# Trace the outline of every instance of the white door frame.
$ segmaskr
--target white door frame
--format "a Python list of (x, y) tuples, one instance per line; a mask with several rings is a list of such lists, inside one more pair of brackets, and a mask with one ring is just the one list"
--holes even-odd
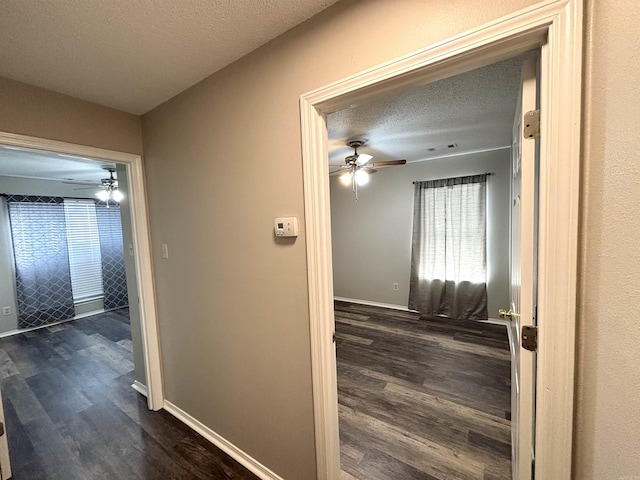
[(12, 133), (0, 132), (0, 144), (18, 147), (41, 150), (126, 164), (129, 187), (129, 195), (135, 262), (145, 366), (148, 405), (151, 410), (163, 409), (164, 401), (155, 294), (152, 268), (151, 245), (146, 196), (142, 163), (142, 159), (140, 155), (109, 150)]
[(340, 467), (335, 346), (332, 340), (334, 329), (333, 292), (326, 115), (333, 112), (403, 86), (434, 81), (489, 64), (534, 48), (541, 48), (541, 141), (540, 168), (538, 317), (540, 326), (537, 372), (536, 419), (536, 477), (542, 479), (571, 480), (577, 270), (582, 64), (582, 36), (583, 0), (549, 0), (509, 15), (463, 34), (305, 94), (300, 99), (309, 298), (315, 433), (318, 480), (340, 479)]

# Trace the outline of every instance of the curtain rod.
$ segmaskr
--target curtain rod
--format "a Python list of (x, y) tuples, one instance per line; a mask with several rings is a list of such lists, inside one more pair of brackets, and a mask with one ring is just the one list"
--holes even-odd
[(74, 197), (55, 195), (48, 195), (26, 194), (12, 194), (0, 193), (0, 197), (19, 196), (25, 196), (48, 197), (55, 197), (72, 200), (94, 200), (99, 201), (99, 199), (91, 197)]
[(495, 175), (493, 172), (488, 172), (486, 173), (482, 173), (478, 174), (468, 175), (457, 177), (449, 177), (434, 179), (419, 181), (413, 181), (412, 184), (424, 182), (429, 181), (434, 181), (447, 180), (451, 179), (469, 177), (469, 176), (484, 175), (488, 176)]

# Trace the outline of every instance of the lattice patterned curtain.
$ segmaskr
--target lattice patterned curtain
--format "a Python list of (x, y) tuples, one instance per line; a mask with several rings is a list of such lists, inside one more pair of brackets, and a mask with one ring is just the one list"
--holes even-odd
[(123, 307), (128, 305), (128, 298), (121, 223), (120, 208), (118, 204), (109, 203), (108, 209), (106, 203), (98, 202), (96, 206), (96, 212), (100, 242), (102, 263), (103, 288), (104, 292), (104, 306), (105, 310)]
[(17, 299), (18, 328), (29, 328), (69, 319), (75, 316), (70, 273), (63, 198), (35, 196), (22, 196), (14, 195), (7, 198), (10, 218), (15, 260)]

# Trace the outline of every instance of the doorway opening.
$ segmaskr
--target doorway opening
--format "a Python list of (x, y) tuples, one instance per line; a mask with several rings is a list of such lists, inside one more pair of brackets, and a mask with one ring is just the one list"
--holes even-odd
[[(516, 355), (508, 320), (499, 317), (499, 310), (510, 308), (510, 221), (513, 127), (520, 92), (523, 63), (539, 54), (532, 52), (428, 84), (408, 87), (329, 114), (326, 118), (329, 146), (333, 272), (342, 475), (347, 478), (402, 478), (402, 474), (465, 477), (486, 474), (496, 478), (511, 479), (512, 437), (512, 388), (511, 357)], [(356, 201), (353, 184), (343, 181), (353, 153), (344, 147), (355, 138), (367, 139), (360, 147), (356, 167), (369, 176), (360, 187)]]
[[(533, 49), (541, 48), (540, 151), (539, 187), (538, 296), (536, 320), (539, 328), (536, 375), (536, 429), (535, 433), (536, 475), (542, 478), (569, 479), (571, 474), (571, 455), (573, 402), (575, 299), (576, 283), (581, 81), (581, 33), (582, 3), (578, 0), (558, 1), (538, 4), (446, 41), (306, 94), (301, 99), (305, 210), (316, 440), (318, 479), (340, 478), (340, 463), (334, 335), (333, 279), (328, 177), (328, 150), (326, 115), (409, 85), (432, 82), (491, 64)], [(520, 472), (517, 478), (527, 478)]]
[[(29, 210), (29, 205), (55, 205), (56, 227), (48, 232), (60, 241), (52, 241), (60, 251), (60, 261), (55, 263), (65, 271), (48, 271), (50, 278), (43, 281), (49, 285), (65, 284), (54, 292), (45, 285), (40, 299), (31, 306), (27, 299), (31, 286), (18, 284), (15, 269), (5, 275), (14, 288), (14, 305), (8, 305), (17, 332), (74, 318), (130, 305), (129, 311), (116, 309), (127, 323), (130, 314), (133, 320), (132, 344), (126, 347), (133, 348), (136, 359), (136, 380), (132, 387), (147, 396), (148, 407), (153, 410), (162, 409), (163, 403), (155, 303), (151, 270), (150, 242), (142, 172), (141, 157), (137, 155), (0, 132), (0, 152), (5, 160), (0, 166), (4, 190), (3, 206), (14, 205), (16, 216), (20, 209)], [(31, 256), (27, 250), (41, 248), (40, 244), (29, 245), (29, 232), (25, 232), (24, 265), (28, 268)], [(5, 241), (13, 245), (11, 235), (21, 233), (10, 229), (10, 211), (7, 207)], [(48, 294), (55, 300), (50, 312), (46, 307)], [(8, 268), (17, 268), (17, 258), (8, 260)], [(13, 330), (9, 321), (4, 330)], [(32, 279), (37, 281), (37, 268)], [(101, 202), (94, 194), (104, 197)], [(32, 218), (37, 222), (37, 211)], [(103, 278), (96, 279), (92, 272)], [(33, 233), (39, 229), (34, 224)]]

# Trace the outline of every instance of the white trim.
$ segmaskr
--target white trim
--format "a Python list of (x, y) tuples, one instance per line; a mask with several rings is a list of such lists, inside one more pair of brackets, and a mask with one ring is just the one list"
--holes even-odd
[(106, 310), (102, 309), (92, 311), (77, 315), (72, 318), (67, 319), (34, 327), (27, 328), (21, 329), (14, 329), (0, 333), (0, 338), (4, 338), (7, 337), (37, 330), (58, 325), (74, 321), (80, 319), (100, 314), (106, 312)]
[(151, 255), (151, 243), (141, 156), (133, 154), (22, 135), (0, 132), (0, 144), (24, 148), (35, 149), (126, 164), (130, 186), (129, 191), (134, 251), (135, 251), (136, 277), (139, 295), (139, 303), (146, 375), (149, 393), (148, 404), (150, 409), (159, 410), (164, 404), (160, 354), (156, 307)]
[(582, 20), (582, 0), (548, 0), (512, 14), (453, 38), (302, 95), (300, 99), (308, 282), (316, 452), (318, 480), (339, 479), (340, 468), (335, 346), (332, 341), (334, 329), (333, 294), (327, 139), (325, 115), (347, 106), (419, 81), (424, 83), (444, 78), (542, 46), (542, 115), (540, 199), (539, 282), (538, 316), (540, 326), (537, 379), (536, 477), (563, 480), (571, 479), (577, 255), (579, 167), (580, 159)]
[(510, 324), (509, 320), (497, 318), (499, 319), (491, 318), (489, 318), (485, 320), (478, 320), (481, 322), (496, 325), (500, 325), (505, 326), (508, 330), (510, 325)]
[(282, 478), (232, 443), (196, 419), (169, 401), (165, 401), (164, 409), (186, 425), (201, 435), (261, 479), (264, 480), (283, 480)]
[[(103, 307), (102, 309), (92, 310), (92, 311), (77, 315), (72, 319), (70, 320), (75, 320), (84, 318), (96, 315), (107, 312)], [(115, 309), (110, 309), (108, 311), (117, 310)], [(45, 326), (49, 326), (52, 324), (47, 324), (49, 325), (45, 325)], [(124, 308), (129, 308), (127, 307), (121, 307)]]
[(414, 313), (419, 313), (414, 310), (410, 310), (408, 307), (400, 305), (390, 304), (383, 303), (365, 300), (347, 298), (334, 296), (334, 300), (365, 305), (404, 311)]
[(146, 386), (137, 380), (134, 380), (133, 384), (131, 386), (132, 389), (146, 397), (148, 397), (148, 390)]

